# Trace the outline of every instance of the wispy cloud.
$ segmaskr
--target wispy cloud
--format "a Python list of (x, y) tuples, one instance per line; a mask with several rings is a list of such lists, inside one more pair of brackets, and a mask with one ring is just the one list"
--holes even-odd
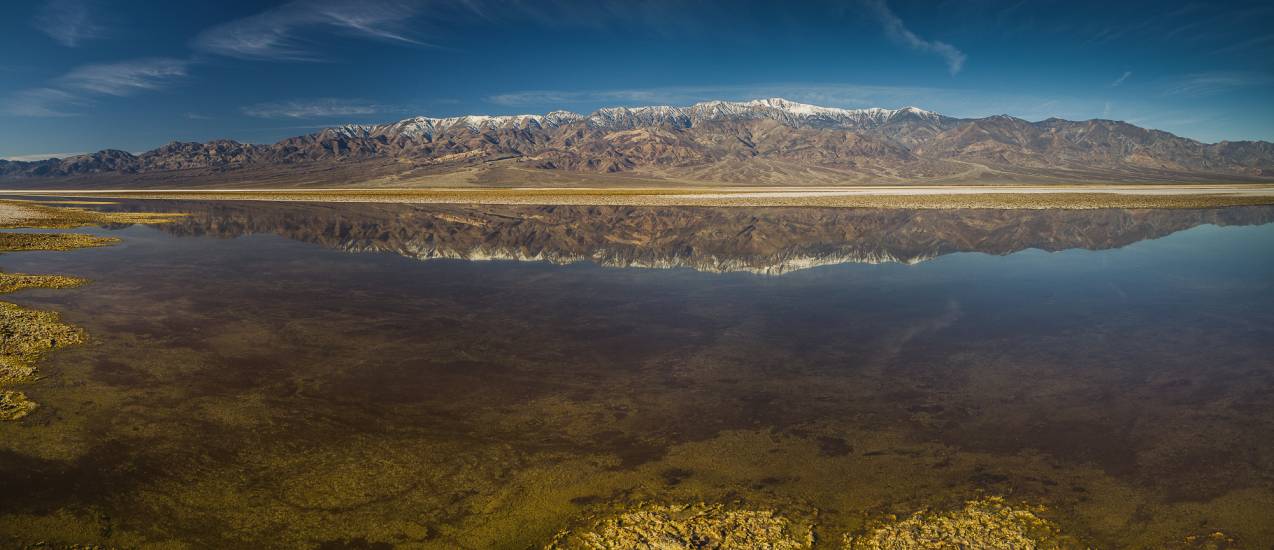
[(872, 15), (878, 20), (887, 36), (893, 40), (914, 50), (938, 55), (944, 59), (948, 67), (950, 74), (955, 75), (961, 71), (967, 59), (967, 55), (954, 46), (944, 42), (923, 39), (907, 28), (904, 23), (889, 7), (884, 0), (861, 0), (863, 4)]
[(54, 152), (52, 153), (40, 153), (3, 157), (3, 160), (25, 162), (39, 161), (54, 158), (66, 158), (86, 154), (82, 152)]
[(421, 3), (408, 0), (371, 0), (360, 2), (343, 2), (336, 0), (322, 0), (315, 2), (292, 2), (258, 14), (219, 25), (206, 30), (195, 39), (193, 46), (202, 51), (243, 59), (305, 61), (321, 61), (319, 55), (309, 50), (301, 36), (306, 30), (324, 27), (353, 35), (382, 40), (414, 44), (422, 44), (407, 34), (407, 21), (421, 10)]
[(183, 115), (185, 119), (196, 120), (213, 120), (214, 117), (198, 113), (188, 112)]
[(1133, 73), (1130, 71), (1125, 71), (1124, 73), (1112, 82), (1111, 81), (1110, 87), (1116, 87), (1120, 86), (1131, 77)]
[(1267, 34), (1262, 36), (1258, 36), (1226, 47), (1221, 48), (1211, 52), (1212, 55), (1242, 51), (1266, 45), (1274, 45), (1274, 34)]
[(169, 58), (152, 58), (105, 64), (85, 65), (74, 69), (59, 79), (65, 86), (83, 91), (116, 96), (126, 96), (140, 91), (164, 89), (187, 75), (189, 61)]
[(62, 117), (75, 116), (74, 107), (82, 105), (84, 101), (77, 96), (62, 90), (51, 88), (33, 88), (19, 91), (4, 99), (0, 111), (8, 115), (30, 117)]
[(1212, 95), (1233, 91), (1238, 89), (1274, 85), (1274, 77), (1260, 73), (1219, 71), (1191, 74), (1168, 83), (1163, 95), (1173, 95), (1191, 97), (1196, 97)]
[(86, 0), (49, 0), (30, 22), (33, 26), (66, 47), (76, 47), (87, 40), (104, 36), (106, 28), (100, 24), (100, 18), (95, 14)]
[(10, 95), (0, 103), (0, 113), (17, 116), (38, 117), (61, 117), (78, 115), (80, 109), (92, 103), (95, 95), (127, 96), (138, 92), (160, 90), (168, 87), (186, 76), (189, 61), (166, 58), (151, 58), (104, 64), (96, 64), (77, 67), (50, 82), (48, 86), (20, 90)]
[(317, 99), (296, 100), (262, 103), (242, 108), (245, 115), (261, 118), (284, 118), (301, 119), (344, 116), (369, 115), (394, 111), (398, 109), (358, 99), (321, 98)]

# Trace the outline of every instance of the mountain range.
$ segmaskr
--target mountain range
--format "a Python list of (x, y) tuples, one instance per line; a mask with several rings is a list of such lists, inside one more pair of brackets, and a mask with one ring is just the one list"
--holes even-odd
[(822, 107), (775, 98), (742, 102), (710, 101), (683, 107), (604, 108), (587, 115), (558, 110), (544, 115), (415, 117), (388, 124), (338, 126), (268, 144), (250, 144), (234, 141), (176, 142), (139, 154), (116, 150), (34, 162), (0, 161), (0, 186), (11, 188), (64, 187), (236, 187), (581, 184), (621, 185), (658, 184), (800, 185), (931, 183), (1221, 182), (1274, 180), (1274, 144), (1260, 141), (1230, 141), (1208, 144), (1114, 120), (1069, 121), (1056, 118), (1033, 122), (1005, 115), (982, 118), (955, 118), (913, 107), (897, 109), (846, 109)]

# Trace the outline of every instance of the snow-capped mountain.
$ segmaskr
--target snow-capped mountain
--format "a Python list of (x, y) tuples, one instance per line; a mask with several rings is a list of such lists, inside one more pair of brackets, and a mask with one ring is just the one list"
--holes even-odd
[(1274, 143), (1248, 141), (1207, 144), (1118, 121), (1049, 119), (1035, 123), (1005, 115), (974, 119), (953, 118), (915, 107), (852, 109), (816, 106), (778, 98), (743, 101), (707, 101), (687, 106), (611, 107), (584, 114), (556, 111), (541, 115), (471, 115), (441, 118), (419, 116), (385, 124), (339, 126), (269, 144), (246, 144), (230, 140), (195, 143), (174, 142), (139, 155), (114, 150), (37, 162), (0, 162), (0, 182), (12, 188), (71, 183), (87, 185), (219, 185), (227, 182), (351, 186), (367, 181), (405, 185), (428, 185), (435, 181), (455, 181), (456, 173), (477, 184), (595, 183), (671, 180), (731, 184), (810, 185), (878, 183), (944, 182), (1263, 181), (1274, 178)]
[(872, 129), (904, 117), (939, 122), (947, 117), (915, 107), (896, 109), (869, 108), (865, 109), (847, 109), (823, 107), (795, 102), (780, 97), (742, 102), (712, 101), (697, 103), (688, 107), (656, 106), (602, 108), (588, 115), (564, 111), (555, 111), (542, 115), (529, 114), (496, 116), (474, 115), (442, 118), (414, 117), (393, 123), (376, 125), (350, 125), (334, 128), (336, 132), (349, 137), (430, 138), (440, 133), (462, 129), (472, 130), (549, 129), (580, 123), (594, 129), (619, 130), (650, 126), (668, 126), (678, 128), (690, 128), (709, 122), (731, 120), (773, 120), (794, 126), (814, 126), (853, 129)]

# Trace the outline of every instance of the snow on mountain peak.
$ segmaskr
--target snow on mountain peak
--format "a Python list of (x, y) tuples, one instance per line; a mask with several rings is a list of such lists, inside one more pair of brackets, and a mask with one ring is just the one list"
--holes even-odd
[(718, 100), (699, 102), (687, 107), (661, 106), (626, 107), (622, 106), (599, 109), (587, 116), (560, 110), (541, 115), (467, 115), (447, 118), (415, 117), (394, 123), (371, 126), (349, 125), (331, 129), (339, 134), (351, 137), (386, 136), (432, 137), (437, 132), (459, 129), (479, 130), (538, 127), (555, 127), (582, 122), (596, 128), (628, 128), (653, 125), (668, 125), (687, 127), (703, 122), (733, 119), (773, 119), (791, 125), (807, 123), (848, 127), (879, 126), (902, 114), (937, 120), (940, 115), (914, 107), (895, 109), (870, 108), (852, 109), (825, 107), (775, 97), (738, 102)]

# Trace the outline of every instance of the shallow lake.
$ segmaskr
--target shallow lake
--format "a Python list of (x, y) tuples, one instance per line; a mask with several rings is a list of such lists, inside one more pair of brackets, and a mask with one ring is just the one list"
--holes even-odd
[(103, 208), (190, 213), (178, 224), (78, 229), (124, 239), (108, 248), (2, 254), (0, 270), (85, 276), (92, 284), (72, 290), (25, 290), (3, 299), (55, 312), (90, 335), (90, 343), (57, 351), (40, 364), (42, 379), (21, 388), (42, 407), (21, 422), (0, 424), (0, 543), (185, 543), (199, 547), (356, 547), (535, 548), (587, 518), (644, 502), (726, 504), (770, 510), (809, 522), (823, 547), (888, 516), (952, 507), (991, 495), (1033, 507), (1073, 538), (1096, 547), (1185, 547), (1217, 531), (1244, 548), (1274, 543), (1274, 208), (1050, 211), (565, 207), (130, 201)]

